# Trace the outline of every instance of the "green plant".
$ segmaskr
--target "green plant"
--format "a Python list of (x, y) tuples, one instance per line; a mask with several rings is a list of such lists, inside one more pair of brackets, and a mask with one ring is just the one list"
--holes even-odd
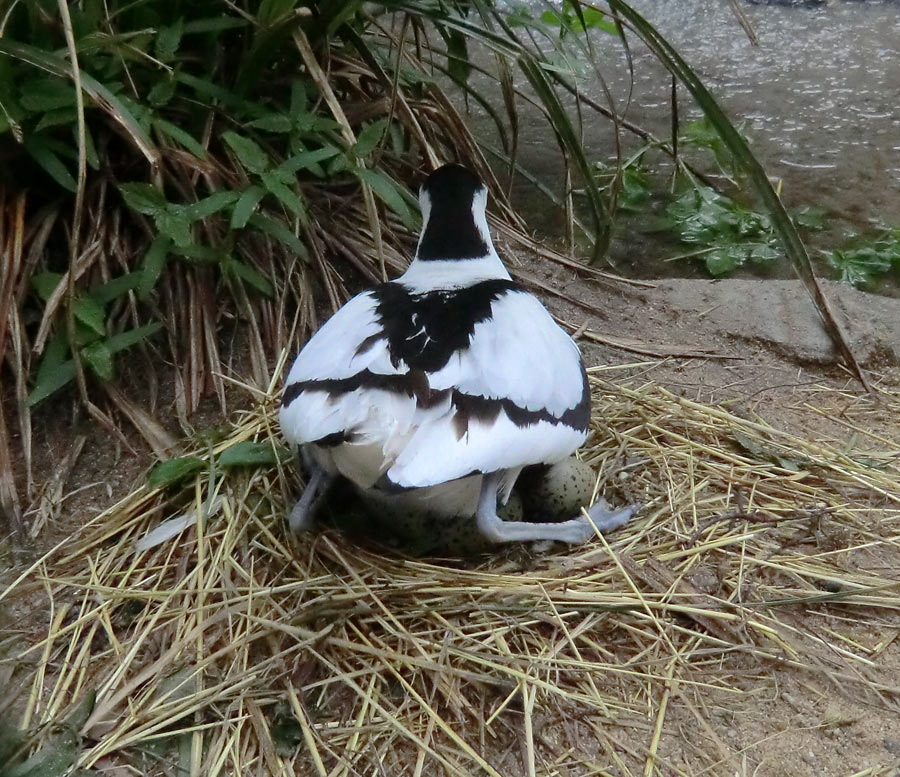
[(699, 248), (690, 256), (701, 256), (709, 273), (716, 276), (727, 274), (747, 263), (770, 264), (778, 258), (774, 232), (768, 217), (744, 207), (734, 200), (720, 195), (708, 187), (696, 186), (688, 189), (669, 204), (666, 214), (670, 226), (681, 242)]
[(832, 250), (826, 254), (826, 260), (833, 269), (837, 278), (843, 282), (862, 287), (871, 286), (892, 270), (900, 270), (900, 226), (882, 231), (877, 237), (857, 236), (850, 240), (845, 248)]
[[(707, 116), (689, 123), (683, 127), (679, 139), (681, 145), (705, 150), (711, 155), (721, 173), (732, 179), (736, 179), (741, 175), (742, 169), (739, 159), (731, 148), (725, 141), (714, 124)], [(743, 122), (734, 128), (739, 135), (749, 147), (748, 133), (750, 122)]]
[[(251, 338), (257, 382), (266, 380), (262, 340), (276, 341), (285, 328), (268, 309), (297, 258), (311, 265), (292, 282), (302, 307), (301, 322), (314, 319), (313, 273), (317, 271), (333, 305), (344, 292), (330, 264), (335, 256), (346, 257), (371, 280), (401, 266), (401, 255), (417, 226), (416, 199), (402, 183), (423, 160), (457, 155), (486, 172), (475, 144), (428, 69), (425, 58), (486, 105), (491, 101), (468, 84), (473, 66), (467, 48), (475, 40), (505, 57), (499, 81), (509, 88), (508, 65), (516, 60), (543, 101), (563, 145), (586, 168), (577, 132), (556, 94), (550, 75), (576, 61), (571, 52), (583, 37), (562, 34), (611, 24), (602, 13), (570, 3), (559, 17), (543, 21), (520, 14), (510, 26), (496, 8), (465, 3), (389, 2), (376, 7), (330, 1), (309, 9), (288, 0), (270, 0), (254, 8), (224, 8), (217, 2), (80, 3), (69, 8), (73, 45), (67, 45), (66, 18), (47, 0), (10, 9), (0, 41), (0, 142), (10, 160), (10, 186), (23, 188), (37, 177), (42, 187), (29, 193), (32, 212), (49, 205), (56, 223), (65, 223), (70, 193), (82, 194), (90, 229), (69, 252), (100, 245), (70, 279), (59, 230), (49, 231), (46, 264), (16, 282), (33, 287), (35, 311), (24, 316), (42, 324), (22, 369), (36, 356), (29, 405), (36, 405), (78, 377), (81, 363), (95, 379), (110, 380), (116, 352), (143, 344), (168, 324), (173, 360), (182, 361), (187, 383), (212, 384), (223, 395), (216, 341), (222, 317), (238, 316), (268, 330)], [(414, 52), (385, 20), (392, 13), (419, 30), (430, 24), (440, 37)], [(603, 234), (605, 210), (596, 187), (589, 186), (595, 234)], [(533, 35), (558, 36), (558, 46), (545, 55)], [(80, 132), (76, 77), (85, 93), (83, 142)], [(515, 124), (515, 95), (509, 90), (506, 105), (511, 126)], [(377, 201), (397, 218), (380, 224)], [(189, 405), (195, 406), (202, 391), (188, 384)], [(327, 77), (317, 59), (336, 61)], [(78, 165), (82, 157), (88, 169), (82, 186)], [(416, 117), (417, 105), (426, 106), (427, 122)], [(358, 228), (333, 230), (332, 219)], [(431, 103), (443, 107), (444, 121), (430, 110)], [(371, 239), (352, 234), (366, 227)]]

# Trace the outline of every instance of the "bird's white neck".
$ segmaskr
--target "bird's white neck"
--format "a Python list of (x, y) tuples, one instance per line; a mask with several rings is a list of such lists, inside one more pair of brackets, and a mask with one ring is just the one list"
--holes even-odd
[(483, 257), (463, 259), (431, 260), (426, 261), (415, 259), (404, 274), (396, 280), (415, 294), (438, 289), (450, 289), (467, 287), (484, 280), (501, 279), (510, 279), (510, 276), (493, 247), (489, 243), (489, 253)]

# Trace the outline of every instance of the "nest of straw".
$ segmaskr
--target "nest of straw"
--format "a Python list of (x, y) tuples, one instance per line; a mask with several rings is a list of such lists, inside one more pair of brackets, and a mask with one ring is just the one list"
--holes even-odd
[[(804, 440), (750, 419), (679, 397), (658, 386), (610, 382), (608, 370), (593, 371), (594, 429), (582, 455), (597, 468), (599, 491), (647, 505), (625, 529), (582, 546), (539, 556), (516, 548), (471, 560), (412, 559), (326, 531), (294, 541), (287, 534), (282, 516), (300, 488), (293, 470), (276, 466), (200, 474), (189, 487), (166, 493), (144, 487), (88, 522), (81, 533), (34, 563), (5, 594), (14, 598), (42, 588), (48, 600), (46, 631), (20, 656), (31, 676), (22, 722), (37, 750), (58, 734), (61, 720), (78, 729), (77, 765), (102, 771), (128, 764), (142, 773), (347, 775), (686, 774), (679, 751), (713, 774), (729, 767), (728, 754), (710, 732), (704, 697), (743, 693), (742, 677), (769, 666), (787, 667), (875, 697), (895, 692), (877, 674), (877, 658), (885, 644), (867, 644), (812, 626), (807, 615), (838, 607), (862, 620), (879, 608), (896, 608), (896, 581), (868, 560), (895, 551), (900, 521), (900, 475), (894, 443), (864, 431), (874, 401), (821, 392), (814, 398), (821, 408), (830, 396), (844, 406), (841, 423), (872, 449), (863, 455), (830, 442)], [(278, 441), (276, 396), (241, 417), (229, 439), (205, 455), (214, 457), (243, 440)], [(147, 551), (135, 544), (162, 520), (192, 513), (197, 523)], [(678, 708), (701, 734), (686, 744), (669, 722)], [(879, 412), (897, 415), (900, 394), (881, 390)]]

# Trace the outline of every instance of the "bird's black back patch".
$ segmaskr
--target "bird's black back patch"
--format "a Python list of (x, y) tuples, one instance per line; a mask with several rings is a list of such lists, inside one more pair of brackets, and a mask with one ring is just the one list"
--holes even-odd
[(394, 282), (380, 285), (372, 291), (377, 301), (376, 311), (382, 331), (365, 339), (356, 352), (360, 355), (383, 339), (387, 340), (391, 361), (396, 368), (403, 361), (411, 368), (431, 373), (439, 370), (445, 366), (454, 352), (467, 348), (476, 325), (491, 319), (493, 302), (508, 293), (521, 290), (517, 284), (507, 279), (490, 279), (464, 288), (413, 293), (401, 284)]
[(472, 210), (473, 200), (477, 192), (485, 187), (475, 174), (460, 165), (444, 165), (430, 175), (423, 186), (431, 200), (431, 211), (415, 257), (422, 260), (462, 259), (479, 258), (488, 254), (489, 248), (476, 226)]

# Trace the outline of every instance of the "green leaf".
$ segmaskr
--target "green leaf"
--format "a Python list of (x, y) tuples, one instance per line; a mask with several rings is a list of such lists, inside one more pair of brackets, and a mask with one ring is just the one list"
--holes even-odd
[(61, 125), (74, 125), (77, 121), (77, 112), (75, 108), (70, 107), (45, 112), (41, 118), (35, 126), (33, 132), (37, 133), (46, 128)]
[(548, 9), (541, 13), (540, 20), (545, 24), (552, 26), (559, 27), (563, 25), (564, 20), (560, 12), (554, 9)]
[(148, 476), (148, 486), (152, 488), (164, 488), (179, 483), (199, 471), (206, 469), (206, 462), (196, 456), (186, 456), (167, 460), (156, 464), (151, 470)]
[(45, 112), (63, 108), (69, 108), (76, 105), (76, 95), (73, 85), (65, 79), (58, 78), (32, 78), (21, 85), (21, 96), (19, 101), (22, 106), (32, 112)]
[(175, 94), (177, 87), (177, 82), (173, 77), (158, 79), (147, 94), (147, 100), (150, 105), (157, 108), (163, 107), (169, 103)]
[(290, 117), (284, 114), (274, 113), (254, 120), (248, 123), (248, 126), (265, 131), (275, 133), (285, 133), (290, 132), (293, 128), (293, 123)]
[(467, 37), (461, 32), (457, 30), (450, 30), (444, 35), (448, 53), (448, 71), (451, 78), (458, 83), (464, 84), (468, 81), (472, 71), (472, 67), (469, 57), (467, 46)]
[(234, 229), (244, 228), (266, 192), (261, 186), (253, 185), (243, 191), (233, 209), (231, 219), (231, 227)]
[(391, 178), (381, 171), (356, 168), (352, 171), (359, 179), (369, 185), (377, 196), (397, 214), (405, 226), (414, 231), (416, 227), (416, 222), (404, 198), (398, 185)]
[(265, 296), (271, 298), (275, 296), (275, 290), (271, 281), (252, 265), (243, 262), (232, 258), (223, 264), (223, 271), (240, 279)]
[(207, 217), (227, 208), (236, 202), (239, 198), (239, 193), (232, 191), (219, 191), (197, 202), (184, 206), (181, 211), (182, 215), (192, 222)]
[(821, 230), (825, 228), (827, 224), (826, 220), (827, 216), (826, 212), (820, 208), (813, 206), (805, 206), (798, 211), (794, 216), (794, 221), (797, 226), (811, 230)]
[(69, 729), (77, 732), (81, 730), (89, 718), (94, 709), (96, 700), (96, 691), (90, 690), (84, 696), (66, 720), (66, 725)]
[(164, 62), (173, 58), (179, 47), (184, 30), (184, 21), (183, 17), (179, 17), (177, 21), (172, 25), (160, 27), (157, 34), (155, 42), (155, 49), (157, 57)]
[(155, 216), (164, 211), (168, 204), (162, 193), (151, 184), (139, 182), (122, 184), (118, 187), (127, 205), (134, 210), (145, 215)]
[(138, 271), (134, 271), (111, 279), (101, 286), (91, 292), (90, 297), (101, 305), (105, 305), (138, 288), (142, 277), (142, 272)]
[(731, 272), (741, 265), (743, 260), (740, 252), (735, 251), (733, 246), (717, 247), (705, 255), (705, 263), (708, 271), (714, 276), (720, 276)]
[(104, 335), (106, 331), (106, 314), (104, 308), (95, 300), (88, 297), (75, 300), (73, 311), (76, 319), (86, 326), (98, 335)]
[(306, 89), (307, 83), (305, 80), (299, 78), (292, 80), (291, 87), (289, 110), (292, 117), (296, 117), (308, 114), (308, 97)]
[(871, 284), (880, 276), (891, 268), (892, 260), (890, 253), (880, 250), (877, 245), (864, 245), (855, 249), (835, 250), (826, 257), (829, 264), (837, 270), (839, 281), (857, 286), (865, 286)]
[[(35, 383), (35, 391), (40, 386), (52, 386), (65, 375), (56, 378), (55, 374), (66, 361), (69, 354), (69, 344), (66, 335), (61, 332), (51, 337), (48, 342), (36, 372)], [(74, 376), (74, 365), (70, 363), (72, 368), (69, 380)]]
[(203, 145), (187, 132), (180, 127), (164, 119), (158, 118), (153, 120), (153, 126), (158, 131), (177, 143), (198, 158), (203, 160), (207, 159), (207, 152)]
[(29, 154), (59, 185), (73, 193), (77, 190), (77, 185), (74, 177), (52, 148), (47, 144), (43, 136), (35, 134), (26, 138), (25, 147)]
[[(88, 167), (95, 171), (99, 170), (100, 166), (100, 159), (93, 139), (93, 135), (89, 127), (85, 127), (85, 156)], [(78, 144), (78, 132), (77, 125), (72, 127), (73, 141), (76, 148)]]
[[(26, 403), (30, 408), (35, 406), (62, 388), (75, 378), (76, 371), (75, 364), (71, 359), (63, 361), (59, 357), (58, 351), (51, 355), (49, 346), (37, 373), (35, 384), (27, 398)], [(65, 349), (63, 355), (68, 352), (68, 346), (64, 339), (60, 337), (60, 341)]]
[(175, 76), (176, 80), (193, 89), (199, 97), (217, 101), (236, 110), (247, 111), (253, 104), (208, 79), (200, 78), (184, 72), (178, 71)]
[(291, 249), (305, 260), (309, 261), (308, 251), (305, 246), (296, 235), (281, 223), (267, 216), (258, 213), (252, 215), (248, 221), (248, 224), (279, 241)]
[(182, 248), (188, 246), (193, 242), (193, 238), (191, 230), (191, 222), (182, 212), (167, 210), (158, 213), (154, 216), (157, 227), (160, 233), (170, 238), (175, 245)]
[(184, 35), (191, 34), (211, 32), (220, 32), (233, 29), (246, 27), (250, 24), (247, 20), (236, 18), (232, 16), (217, 16), (203, 19), (199, 19), (188, 22), (184, 25)]
[(335, 146), (327, 145), (319, 149), (299, 152), (291, 156), (277, 167), (276, 171), (279, 176), (294, 175), (301, 169), (310, 169), (318, 175), (323, 175), (318, 163), (339, 155), (341, 151)]
[(222, 261), (223, 255), (223, 249), (219, 247), (192, 243), (183, 247), (173, 246), (172, 253), (179, 256), (191, 264), (196, 265), (213, 265), (218, 264)]
[(155, 287), (165, 267), (166, 262), (172, 243), (171, 239), (163, 235), (158, 235), (151, 244), (144, 258), (140, 272), (141, 277), (137, 287), (138, 295), (141, 299), (146, 299), (150, 293)]
[(222, 137), (234, 153), (244, 168), (254, 173), (258, 174), (268, 170), (270, 163), (269, 155), (254, 141), (230, 131), (223, 133)]
[(622, 174), (622, 184), (618, 200), (618, 205), (621, 209), (632, 212), (641, 212), (650, 199), (651, 191), (647, 177), (642, 170), (634, 167), (626, 167)]
[(582, 16), (581, 23), (582, 29), (599, 29), (611, 35), (619, 36), (619, 30), (616, 24), (609, 19), (608, 15), (598, 9), (589, 7), (582, 7), (578, 6)]
[(107, 338), (104, 342), (106, 346), (112, 354), (116, 354), (148, 339), (163, 328), (163, 324), (159, 322), (148, 324), (125, 331)]
[(81, 350), (81, 355), (85, 362), (100, 379), (109, 381), (114, 377), (113, 356), (107, 345), (102, 342), (95, 342)]
[(387, 119), (383, 118), (367, 124), (359, 134), (356, 142), (352, 148), (352, 153), (358, 158), (363, 159), (372, 153), (383, 137), (387, 126)]
[(750, 246), (749, 256), (748, 257), (751, 262), (758, 264), (770, 264), (778, 260), (781, 254), (774, 246), (764, 243), (758, 243)]
[(43, 271), (34, 275), (31, 280), (32, 285), (39, 298), (45, 302), (50, 298), (63, 278), (63, 274), (49, 271)]
[(291, 213), (302, 221), (306, 222), (306, 209), (300, 197), (289, 187), (279, 180), (277, 176), (271, 173), (262, 173), (260, 178), (266, 189), (278, 199)]
[(270, 466), (289, 455), (286, 450), (279, 451), (271, 442), (258, 442), (244, 441), (228, 447), (219, 455), (217, 462), (220, 467), (225, 468), (240, 466)]

